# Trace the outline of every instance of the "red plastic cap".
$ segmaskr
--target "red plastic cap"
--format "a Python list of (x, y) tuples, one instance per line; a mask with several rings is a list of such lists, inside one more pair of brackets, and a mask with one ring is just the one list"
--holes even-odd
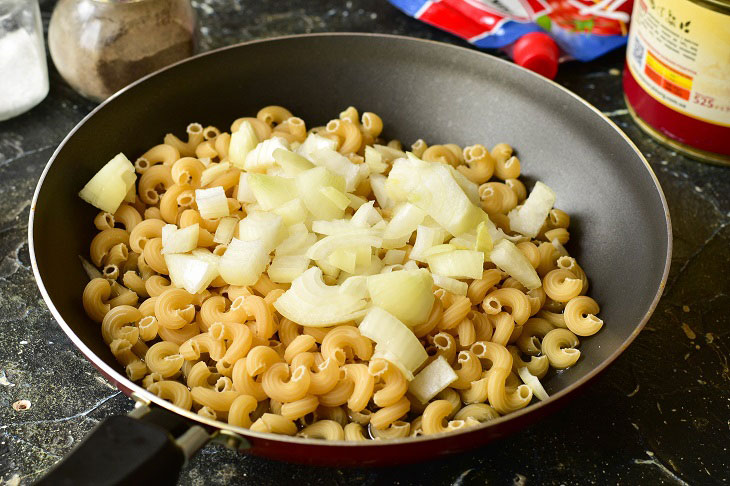
[(533, 71), (550, 79), (554, 78), (558, 70), (559, 48), (550, 36), (541, 32), (533, 32), (525, 35), (518, 39), (513, 48), (513, 59), (517, 64)]

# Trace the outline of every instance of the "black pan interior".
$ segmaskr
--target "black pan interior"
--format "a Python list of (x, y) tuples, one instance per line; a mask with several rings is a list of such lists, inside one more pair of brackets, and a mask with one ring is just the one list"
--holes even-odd
[(542, 180), (558, 192), (557, 206), (572, 215), (571, 240), (566, 248), (576, 256), (591, 280), (590, 294), (600, 303), (605, 326), (598, 335), (582, 340), (583, 357), (575, 367), (546, 381), (548, 392), (561, 390), (593, 371), (632, 335), (650, 310), (662, 281), (669, 250), (667, 221), (660, 191), (640, 155), (612, 125), (577, 98), (532, 74), (491, 57), (472, 51), (418, 40), (364, 35), (324, 35), (278, 39), (225, 49), (178, 65), (137, 84), (105, 104), (67, 139), (45, 177), (36, 204), (33, 234), (37, 264), (43, 283), (56, 309), (85, 345), (121, 372), (101, 337), (99, 327), (84, 315), (80, 298), (87, 279), (76, 256), (86, 255), (94, 230), (92, 219), (96, 211), (75, 195), (89, 179), (113, 155), (121, 151), (133, 160), (171, 131), (182, 137), (187, 123), (195, 121), (227, 130), (231, 121), (239, 116), (253, 116), (262, 105), (277, 104), (286, 106), (310, 125), (324, 123), (349, 105), (381, 115), (386, 125), (385, 133), (409, 145), (419, 137), (430, 143), (485, 144), (508, 142), (516, 148), (528, 181)]

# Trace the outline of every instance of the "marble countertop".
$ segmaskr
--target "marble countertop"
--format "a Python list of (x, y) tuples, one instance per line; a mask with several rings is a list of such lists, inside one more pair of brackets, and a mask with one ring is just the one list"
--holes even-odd
[[(188, 463), (179, 479), (181, 485), (254, 484), (410, 484), (457, 485), (482, 484), (726, 484), (730, 479), (730, 372), (728, 358), (730, 346), (730, 169), (698, 163), (656, 144), (631, 121), (623, 103), (620, 76), (624, 58), (620, 51), (588, 64), (571, 63), (561, 66), (557, 81), (591, 102), (617, 123), (641, 149), (655, 171), (666, 193), (674, 229), (674, 258), (668, 284), (654, 316), (634, 343), (603, 375), (561, 411), (518, 434), (475, 451), (423, 464), (377, 469), (332, 469), (291, 465), (236, 454), (217, 445), (208, 445)], [(53, 320), (36, 288), (30, 267), (26, 233), (29, 207), (36, 181), (53, 150), (74, 125), (96, 105), (75, 94), (50, 65), (51, 92), (45, 101), (32, 111), (0, 125), (0, 327), (0, 485), (30, 484), (63, 456), (104, 416), (129, 412), (133, 402), (111, 385), (77, 352)], [(205, 50), (242, 41), (285, 34), (328, 31), (359, 31), (403, 34), (466, 45), (459, 40), (407, 17), (382, 0), (308, 0), (245, 2), (238, 0), (194, 0), (201, 28), (201, 50)], [(40, 1), (46, 27), (55, 1)], [(12, 405), (19, 400), (29, 400), (29, 410), (15, 410)]]

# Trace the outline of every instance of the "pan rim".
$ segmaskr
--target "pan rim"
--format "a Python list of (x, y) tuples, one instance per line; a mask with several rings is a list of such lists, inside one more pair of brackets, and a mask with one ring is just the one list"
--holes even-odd
[[(78, 350), (109, 379), (110, 377), (125, 388), (134, 391), (132, 395), (183, 416), (188, 419), (215, 429), (225, 430), (239, 435), (263, 440), (321, 447), (362, 447), (395, 446), (445, 440), (457, 435), (477, 433), (523, 416), (534, 413), (557, 402), (574, 393), (600, 374), (620, 356), (637, 337), (654, 312), (666, 286), (673, 252), (672, 227), (667, 201), (656, 174), (634, 142), (609, 118), (594, 106), (576, 94), (555, 82), (517, 65), (475, 49), (427, 39), (391, 34), (348, 32), (327, 32), (279, 36), (242, 42), (200, 53), (172, 64), (145, 76), (118, 91), (96, 107), (77, 123), (54, 150), (39, 179), (34, 192), (29, 213), (28, 234), (29, 253), (34, 276), (41, 295), (56, 322)], [(435, 45), (441, 48), (465, 51), (478, 56), (486, 56), (508, 69), (517, 69), (537, 77), (578, 101), (596, 114), (624, 139), (636, 154), (649, 174), (662, 204), (667, 235), (667, 252), (661, 280), (649, 307), (632, 333), (605, 359), (584, 376), (551, 396), (546, 400), (531, 404), (522, 409), (467, 429), (434, 435), (393, 439), (386, 442), (374, 441), (349, 442), (345, 441), (327, 441), (257, 432), (213, 420), (180, 408), (154, 395), (119, 373), (87, 347), (65, 321), (49, 296), (37, 265), (33, 235), (35, 209), (39, 195), (47, 174), (57, 157), (68, 141), (88, 120), (113, 100), (155, 75), (196, 59), (228, 50), (261, 43), (282, 41), (300, 38), (312, 38), (355, 37), (389, 39), (396, 41)]]

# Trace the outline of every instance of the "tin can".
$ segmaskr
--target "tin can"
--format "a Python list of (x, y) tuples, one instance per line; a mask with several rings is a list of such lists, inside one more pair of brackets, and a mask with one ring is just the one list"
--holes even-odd
[(629, 112), (640, 127), (658, 141), (690, 157), (707, 162), (730, 165), (730, 0), (636, 0), (633, 9), (623, 81), (625, 97)]

